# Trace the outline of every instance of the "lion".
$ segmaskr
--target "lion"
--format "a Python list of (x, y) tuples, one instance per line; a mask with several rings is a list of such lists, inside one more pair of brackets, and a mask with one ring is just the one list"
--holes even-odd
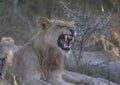
[(63, 67), (64, 57), (68, 56), (68, 55), (70, 52), (72, 44), (74, 41), (74, 40), (76, 33), (74, 23), (73, 21), (52, 20), (49, 19), (44, 17), (43, 17), (39, 17), (36, 22), (37, 23), (38, 33), (27, 43), (23, 46), (16, 52), (15, 51), (11, 67), (11, 73), (13, 73), (16, 77), (17, 82), (21, 84), (19, 85), (74, 85), (64, 80), (63, 75)]
[[(1, 38), (0, 47), (0, 62), (1, 62), (0, 66), (1, 66), (0, 70), (1, 78), (5, 79), (4, 78), (4, 75), (6, 75), (6, 71), (7, 71), (9, 64), (8, 66), (9, 62), (8, 62), (10, 58), (9, 57), (8, 55), (11, 53), (13, 53), (14, 55), (14, 51), (15, 52), (22, 46), (15, 45), (15, 42), (13, 38), (9, 37), (3, 37)], [(12, 51), (13, 52), (11, 52), (11, 51)], [(9, 52), (10, 52), (10, 53), (9, 54)]]
[(3, 77), (5, 76), (7, 71), (9, 68), (9, 67), (11, 60), (9, 60), (13, 58), (11, 58), (12, 56), (12, 52), (10, 50), (14, 51), (13, 52), (17, 51), (17, 49), (21, 46), (16, 46), (15, 43), (14, 39), (10, 37), (2, 37), (0, 43), (0, 68), (1, 66), (0, 71), (0, 85), (3, 85), (1, 84), (5, 85), (9, 85), (9, 82)]

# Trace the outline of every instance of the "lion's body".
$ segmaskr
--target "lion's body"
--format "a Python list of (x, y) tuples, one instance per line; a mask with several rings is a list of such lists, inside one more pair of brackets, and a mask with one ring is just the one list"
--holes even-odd
[[(55, 79), (59, 77), (61, 77), (61, 75), (60, 75), (63, 68), (63, 55), (62, 55), (58, 52), (59, 53), (54, 53), (55, 49), (53, 48), (47, 48), (47, 50), (43, 51), (42, 49), (40, 53), (37, 48), (36, 50), (33, 43), (34, 42), (30, 43), (27, 44), (14, 55), (18, 57), (13, 57), (16, 58), (12, 60), (16, 60), (14, 62), (15, 67), (14, 65), (15, 68), (13, 69), (17, 75), (17, 76), (21, 77), (21, 80), (24, 80), (21, 82), (24, 82), (25, 79), (25, 81), (28, 80), (33, 80), (33, 78), (40, 79), (46, 81), (48, 81), (50, 79)], [(23, 70), (22, 72), (20, 71)]]
[[(64, 47), (65, 48), (61, 47), (61, 49), (57, 44), (58, 38), (61, 34), (66, 33), (68, 36), (71, 32), (70, 31), (74, 26), (72, 23), (60, 21), (51, 21), (46, 18), (39, 18), (37, 22), (39, 28), (39, 32), (36, 35), (36, 36), (31, 39), (28, 43), (23, 46), (14, 54), (12, 68), (11, 70), (13, 74), (15, 74), (16, 77), (18, 81), (19, 82), (24, 85), (61, 85), (71, 85), (62, 80), (62, 72), (63, 68), (64, 56), (67, 56), (69, 52), (67, 51), (65, 51), (62, 49), (69, 50), (68, 46)], [(63, 43), (61, 38), (61, 40), (62, 41), (58, 40)], [(70, 39), (72, 38), (69, 35)], [(68, 43), (67, 40), (66, 42)]]
[(13, 38), (9, 37), (3, 37), (1, 38), (0, 47), (0, 60), (1, 62), (0, 67), (1, 65), (0, 71), (2, 78), (4, 74), (5, 76), (6, 74), (6, 68), (8, 68), (7, 61), (6, 63), (7, 59), (8, 58), (10, 57), (7, 57), (10, 51), (14, 52), (12, 53), (14, 54), (17, 50), (21, 48), (21, 46), (19, 46), (15, 45), (15, 42)]
[(3, 82), (3, 85), (8, 85), (8, 83), (6, 79), (5, 78), (6, 72), (7, 74), (8, 69), (10, 69), (10, 65), (12, 64), (12, 60), (11, 60), (13, 56), (13, 55), (17, 50), (21, 48), (21, 46), (19, 46), (15, 45), (15, 42), (13, 38), (9, 37), (2, 37), (0, 43), (0, 75), (1, 73), (0, 78), (1, 78), (0, 83), (1, 85)]

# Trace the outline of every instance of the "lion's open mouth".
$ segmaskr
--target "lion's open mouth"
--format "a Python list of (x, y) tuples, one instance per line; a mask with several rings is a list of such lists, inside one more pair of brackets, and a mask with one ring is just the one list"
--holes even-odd
[(58, 46), (63, 50), (68, 51), (69, 51), (71, 47), (74, 40), (74, 36), (66, 34), (61, 34), (63, 35), (60, 35), (57, 41)]

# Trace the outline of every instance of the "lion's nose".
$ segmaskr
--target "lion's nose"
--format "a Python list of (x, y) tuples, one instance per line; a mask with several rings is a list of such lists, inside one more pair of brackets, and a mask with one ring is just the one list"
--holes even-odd
[(71, 29), (70, 31), (73, 36), (75, 35), (75, 30)]

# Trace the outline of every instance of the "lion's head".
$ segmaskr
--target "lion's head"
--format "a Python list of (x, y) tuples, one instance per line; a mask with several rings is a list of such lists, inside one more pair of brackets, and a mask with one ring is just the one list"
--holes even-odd
[(1, 42), (3, 42), (6, 43), (4, 42), (8, 43), (15, 44), (15, 42), (13, 38), (11, 37), (2, 37), (1, 40)]
[(18, 50), (18, 48), (22, 47), (20, 46), (16, 46), (15, 43), (14, 39), (10, 37), (2, 37), (0, 43), (0, 58), (6, 58), (7, 53), (11, 50), (14, 52), (17, 50)]
[(37, 20), (37, 27), (41, 29), (39, 29), (40, 31), (40, 35), (44, 36), (43, 41), (45, 43), (48, 45), (53, 47), (54, 48), (60, 49), (62, 51), (68, 52), (71, 48), (72, 44), (74, 40), (75, 34), (75, 28), (74, 23), (72, 20), (71, 22), (58, 20), (50, 20), (47, 18), (43, 17), (39, 17)]
[(0, 47), (0, 58), (5, 58), (8, 51), (8, 48), (12, 46), (10, 45), (12, 45), (16, 42), (12, 39), (14, 38), (8, 37), (3, 37), (1, 38)]

